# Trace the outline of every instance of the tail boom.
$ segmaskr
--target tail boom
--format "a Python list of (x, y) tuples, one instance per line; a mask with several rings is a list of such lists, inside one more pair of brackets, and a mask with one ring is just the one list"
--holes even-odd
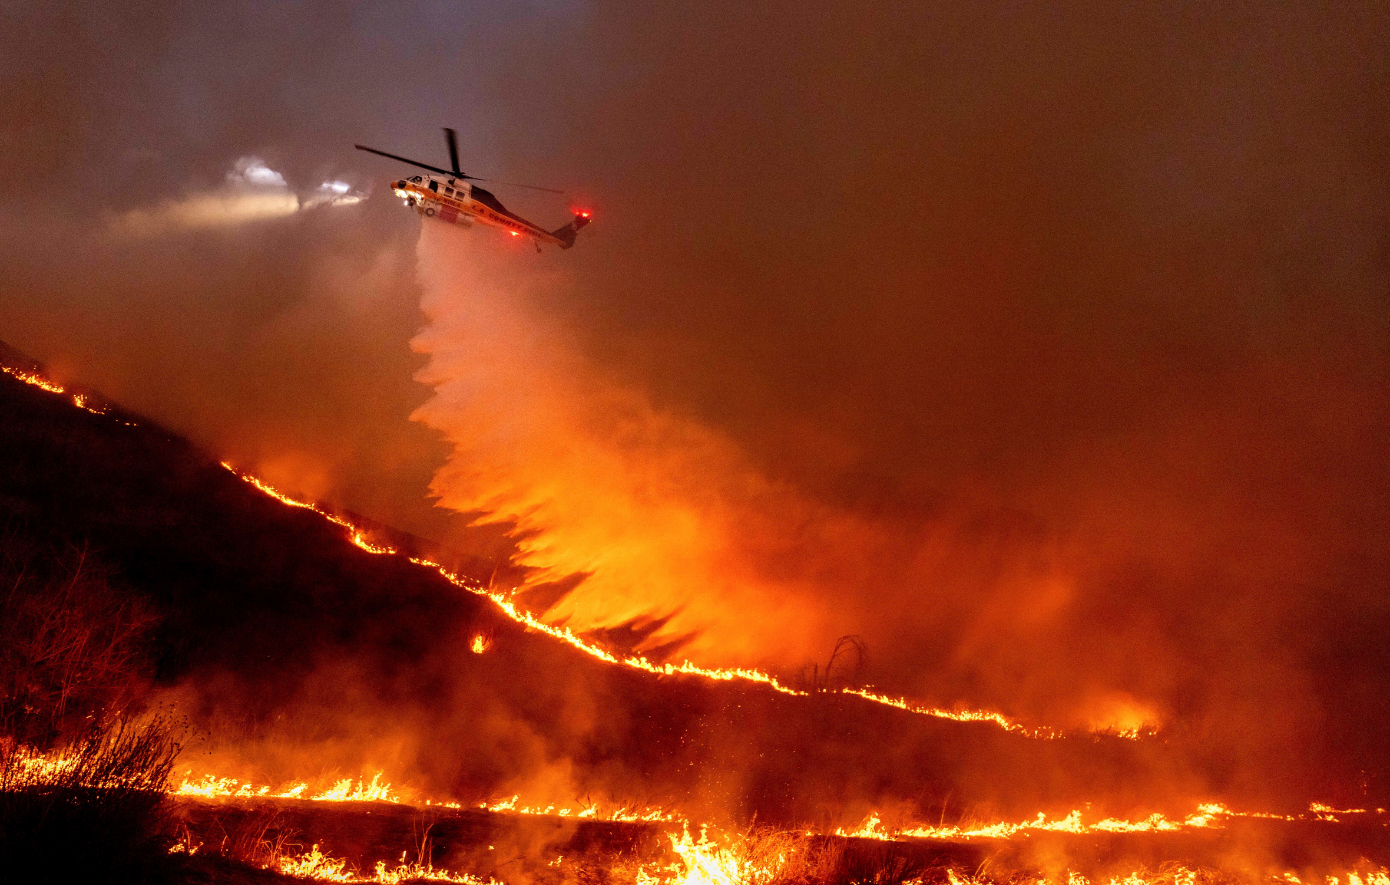
[(575, 214), (572, 222), (550, 233), (562, 249), (570, 249), (574, 244), (578, 231), (591, 222), (590, 212), (580, 212)]

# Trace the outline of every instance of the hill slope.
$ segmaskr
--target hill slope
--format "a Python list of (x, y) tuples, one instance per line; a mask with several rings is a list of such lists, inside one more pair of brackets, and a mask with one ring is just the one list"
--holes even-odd
[[(841, 695), (786, 696), (756, 684), (651, 675), (608, 664), (509, 619), (486, 597), (471, 594), (403, 555), (373, 555), (350, 542), (347, 530), (310, 510), (286, 506), (249, 484), (177, 436), (87, 394), (83, 403), (0, 374), (0, 511), (10, 547), (57, 570), (75, 549), (131, 604), (147, 614), (135, 660), (118, 689), (147, 703), (175, 703), (197, 733), (180, 766), (268, 783), (379, 770), (425, 794), (468, 802), (520, 793), (530, 803), (573, 805), (584, 800), (672, 805), (697, 818), (855, 824), (872, 808), (895, 808), (906, 816), (935, 821), (943, 815), (1016, 818), (1093, 803), (1098, 814), (1184, 813), (1213, 790), (1207, 775), (1190, 772), (1159, 744), (1089, 736), (1037, 741), (990, 724), (931, 719)], [(34, 368), (10, 350), (0, 356), (5, 365)], [(470, 651), (477, 636), (489, 644), (485, 654)]]

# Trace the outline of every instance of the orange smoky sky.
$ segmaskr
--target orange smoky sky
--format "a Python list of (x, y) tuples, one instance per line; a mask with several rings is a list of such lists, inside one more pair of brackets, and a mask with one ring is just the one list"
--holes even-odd
[[(1331, 761), (1318, 777), (1385, 795), (1390, 585), (1389, 132), (1378, 98), (1390, 91), (1390, 19), (1382, 5), (1005, 4), (468, 4), (446, 11), (424, 4), (247, 4), (210, 14), (193, 3), (104, 10), (49, 3), (6, 13), (0, 41), (0, 338), (278, 483), (476, 554), (586, 576), (551, 612), (578, 628), (636, 628), (648, 648), (788, 672), (825, 659), (841, 634), (863, 637), (870, 681), (933, 703), (966, 702), (1057, 725), (1166, 723), (1196, 742), (1226, 747), (1248, 777), (1289, 756)], [(398, 206), (385, 184), (404, 169), (350, 148), (360, 142), (442, 164), (439, 125), (458, 126), (468, 172), (564, 188), (597, 218), (572, 251), (539, 254), (493, 231), (440, 229)], [(550, 227), (565, 220), (565, 201), (497, 187), (507, 206)], [(327, 200), (334, 181), (360, 202)]]

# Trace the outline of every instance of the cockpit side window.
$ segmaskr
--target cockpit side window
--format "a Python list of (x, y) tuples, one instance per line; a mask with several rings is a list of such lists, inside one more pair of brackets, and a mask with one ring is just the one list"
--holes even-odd
[(419, 183), (422, 181), (422, 176), (417, 175), (410, 179), (412, 182)]

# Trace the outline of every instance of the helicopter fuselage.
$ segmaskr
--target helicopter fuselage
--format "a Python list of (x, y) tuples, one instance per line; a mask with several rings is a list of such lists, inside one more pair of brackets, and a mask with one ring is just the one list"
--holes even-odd
[(531, 236), (538, 241), (568, 247), (565, 241), (506, 210), (492, 194), (467, 182), (450, 178), (421, 175), (396, 181), (393, 185), (393, 192), (409, 206), (425, 217), (470, 226), (475, 221), (506, 230), (514, 236)]
[[(506, 230), (513, 236), (530, 236), (539, 252), (541, 243), (551, 243), (567, 250), (573, 246), (578, 232), (592, 221), (589, 211), (577, 211), (570, 223), (553, 231), (547, 231), (506, 209), (492, 193), (468, 182), (488, 180), (465, 174), (459, 168), (456, 131), (449, 128), (444, 128), (450, 158), (450, 169), (445, 169), (360, 144), (353, 146), (358, 149), (436, 173), (440, 176), (418, 175), (394, 182), (392, 188), (394, 193), (423, 216), (468, 226), (475, 221)], [(509, 186), (523, 187), (559, 194), (564, 192), (553, 189), (513, 183)]]

